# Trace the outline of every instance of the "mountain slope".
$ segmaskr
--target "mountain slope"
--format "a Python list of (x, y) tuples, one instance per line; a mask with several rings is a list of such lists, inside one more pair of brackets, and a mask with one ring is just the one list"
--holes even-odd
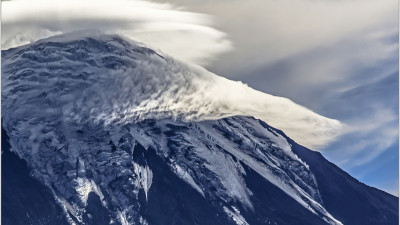
[(399, 207), (398, 198), (378, 189), (368, 186), (360, 182), (333, 164), (324, 159), (320, 153), (314, 152), (304, 147), (297, 144), (293, 141), (289, 141), (293, 144), (293, 151), (310, 166), (310, 170), (314, 173), (317, 178), (322, 199), (327, 210), (336, 218), (344, 224), (398, 224), (399, 219), (398, 214)]
[[(168, 156), (168, 158), (160, 157), (152, 147), (147, 149), (138, 143), (132, 150), (132, 161), (144, 167), (148, 166), (151, 170), (152, 176), (152, 183), (147, 193), (148, 197), (146, 201), (146, 188), (139, 185), (139, 190), (136, 197), (132, 197), (131, 201), (138, 203), (137, 210), (148, 224), (236, 224), (224, 214), (224, 207), (234, 207), (240, 212), (240, 216), (249, 224), (265, 224), (265, 221), (278, 224), (328, 224), (290, 197), (286, 193), (259, 174), (246, 164), (240, 163), (243, 174), (244, 188), (251, 192), (250, 201), (253, 207), (250, 211), (246, 206), (229, 196), (223, 196), (233, 191), (225, 187), (212, 184), (212, 182), (221, 182), (221, 177), (212, 181), (213, 176), (207, 174), (204, 181), (199, 177), (203, 175), (201, 170), (189, 162), (195, 160), (188, 156)], [(293, 150), (310, 168), (315, 177), (324, 207), (344, 224), (397, 224), (397, 198), (383, 192), (360, 183), (323, 158), (319, 153), (313, 152), (289, 140)], [(176, 128), (176, 120), (173, 124), (167, 123), (164, 128), (155, 125), (153, 121), (146, 121), (139, 125), (155, 130), (158, 135), (158, 129), (165, 129), (164, 133), (176, 136), (188, 131), (192, 125), (180, 126)], [(129, 185), (123, 177), (117, 177), (108, 184), (109, 191), (120, 194), (123, 199), (128, 198), (118, 186)], [(176, 172), (171, 161), (178, 160), (185, 161), (186, 173), (195, 175), (182, 175), (182, 172)], [(182, 139), (172, 139), (170, 145), (169, 151), (182, 151), (182, 148), (176, 148), (175, 143), (185, 143)], [(229, 121), (254, 120), (250, 118), (232, 117), (215, 122), (219, 124)], [(86, 220), (81, 220), (85, 224), (109, 224), (109, 220), (99, 220), (105, 223), (91, 223)], [(235, 143), (241, 142), (231, 133), (228, 137)], [(240, 161), (233, 155), (226, 153), (225, 157)], [(129, 143), (120, 141), (125, 144), (119, 144), (116, 151)], [(91, 206), (90, 199), (88, 205), (81, 210), (88, 210)], [(281, 153), (280, 149), (268, 149), (268, 152), (277, 151)], [(37, 194), (30, 194), (27, 198), (33, 198)], [(279, 132), (270, 127), (266, 127), (272, 131)], [(7, 178), (3, 178), (4, 183), (8, 183)], [(219, 158), (215, 161), (222, 162), (223, 159)], [(136, 188), (124, 187), (129, 190)], [(204, 190), (208, 193), (203, 197)], [(191, 154), (185, 151), (181, 154)], [(175, 163), (181, 166), (181, 161)], [(7, 214), (2, 218), (7, 220)], [(221, 174), (222, 177), (230, 174)], [(204, 189), (198, 188), (201, 184)], [(239, 185), (232, 188), (237, 189)]]
[[(211, 94), (218, 93), (208, 85), (218, 87), (220, 78), (175, 61), (152, 50), (127, 41), (117, 36), (69, 37), (60, 36), (5, 51), (2, 60), (2, 102), (4, 134), (9, 135), (10, 145), (6, 147), (4, 158), (13, 156), (17, 165), (23, 165), (13, 154), (26, 161), (32, 175), (38, 182), (33, 186), (43, 191), (43, 201), (36, 201), (46, 209), (56, 202), (59, 206), (46, 215), (45, 211), (35, 212), (34, 224), (39, 224), (51, 215), (53, 220), (66, 221), (71, 224), (297, 224), (394, 224), (398, 214), (397, 198), (359, 183), (319, 155), (297, 144), (280, 131), (251, 116), (242, 116), (224, 100), (214, 101)], [(27, 220), (17, 207), (27, 207), (18, 202), (4, 206), (9, 213), (1, 222), (10, 223), (12, 217), (21, 219), (16, 223), (24, 224)], [(39, 197), (33, 193), (25, 196), (23, 189), (6, 189), (5, 195), (17, 195), (14, 199), (31, 198), (33, 202)], [(307, 115), (304, 121), (331, 124), (336, 123), (305, 111), (299, 111)], [(3, 185), (18, 176), (29, 178), (27, 169), (17, 169), (15, 176), (3, 176)], [(279, 114), (268, 109), (266, 114), (272, 118)]]
[(58, 206), (50, 189), (42, 184), (31, 176), (29, 170), (26, 165), (26, 162), (10, 151), (9, 138), (5, 130), (2, 129), (2, 141), (1, 145), (2, 153), (2, 160), (1, 164), (2, 168), (2, 180), (3, 184), (1, 189), (2, 193), (2, 219), (1, 224), (57, 224), (64, 225), (68, 224), (66, 219), (60, 206)]

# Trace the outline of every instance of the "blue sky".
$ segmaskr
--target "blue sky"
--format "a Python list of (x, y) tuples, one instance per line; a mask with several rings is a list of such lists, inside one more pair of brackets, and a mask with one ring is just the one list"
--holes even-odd
[(398, 0), (287, 0), (159, 0), (151, 1), (126, 0), (110, 1), (106, 0), (78, 1), (22, 0), (3, 3), (2, 48), (19, 45), (45, 37), (75, 30), (94, 28), (113, 33), (122, 34), (147, 44), (182, 60), (202, 65), (212, 72), (230, 79), (241, 81), (260, 91), (287, 98), (321, 115), (341, 121), (344, 126), (338, 139), (318, 149), (327, 158), (363, 182), (398, 195), (399, 103)]
[(258, 90), (275, 95), (286, 97), (322, 115), (339, 120), (346, 125), (343, 135), (325, 147), (320, 149), (324, 156), (363, 182), (394, 194), (398, 195), (399, 160), (398, 153), (399, 146), (398, 137), (399, 82), (398, 33), (397, 1), (390, 0), (378, 1), (360, 1), (356, 0), (334, 1), (324, 0), (310, 1), (306, 0), (298, 1), (281, 0), (275, 1), (261, 1), (253, 0), (242, 3), (238, 1), (227, 2), (221, 0), (200, 4), (195, 1), (182, 1), (181, 4), (198, 11), (208, 13), (215, 16), (221, 30), (226, 32), (233, 43), (234, 49), (230, 54), (220, 56), (217, 62), (207, 67), (212, 71), (232, 79), (239, 80)]

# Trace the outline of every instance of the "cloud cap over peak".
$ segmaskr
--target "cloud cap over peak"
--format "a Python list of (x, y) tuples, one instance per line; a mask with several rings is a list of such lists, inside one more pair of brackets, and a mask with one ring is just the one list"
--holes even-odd
[[(3, 52), (2, 98), (5, 118), (18, 120), (22, 118), (55, 118), (80, 123), (90, 121), (104, 124), (133, 122), (144, 119), (166, 117), (181, 118), (187, 120), (209, 120), (238, 115), (254, 116), (281, 130), (299, 143), (311, 148), (317, 148), (326, 144), (337, 136), (342, 126), (340, 122), (317, 114), (285, 98), (278, 97), (257, 91), (240, 82), (233, 81), (216, 75), (198, 66), (183, 63), (163, 54), (159, 54), (132, 41), (123, 39), (114, 35), (100, 35), (85, 37), (72, 33), (50, 38), (25, 46)], [(25, 73), (25, 69), (31, 69), (31, 72)], [(75, 55), (73, 49), (78, 49)], [(40, 110), (26, 110), (27, 108)], [(45, 115), (48, 111), (52, 115)], [(50, 72), (55, 69), (59, 72)], [(23, 92), (17, 91), (22, 88)]]
[(138, 0), (117, 0), (113, 1), (101, 0), (89, 0), (83, 1), (73, 0), (69, 1), (55, 0), (17, 0), (13, 1), (2, 2), (2, 48), (6, 49), (35, 41), (39, 39), (67, 32), (89, 29), (96, 29), (108, 33), (117, 33), (145, 43), (154, 48), (159, 49), (179, 59), (204, 66), (214, 60), (216, 56), (232, 49), (232, 45), (224, 33), (212, 27), (213, 22), (210, 16), (203, 14), (183, 11), (175, 8), (170, 4), (149, 2)]

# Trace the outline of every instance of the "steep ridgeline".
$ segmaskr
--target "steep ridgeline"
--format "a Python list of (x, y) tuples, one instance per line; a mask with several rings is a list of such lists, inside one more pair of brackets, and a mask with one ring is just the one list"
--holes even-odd
[[(280, 131), (250, 116), (229, 115), (219, 112), (218, 118), (203, 116), (214, 111), (201, 112), (200, 108), (186, 109), (179, 108), (181, 100), (186, 101), (183, 106), (200, 104), (197, 98), (171, 98), (176, 95), (184, 94), (196, 96), (188, 87), (181, 94), (179, 86), (186, 83), (190, 86), (198, 83), (185, 78), (191, 67), (186, 66), (183, 73), (175, 70), (175, 65), (164, 69), (165, 62), (178, 64), (152, 50), (115, 36), (100, 35), (88, 37), (57, 37), (2, 52), (2, 99), (3, 125), (2, 202), (2, 224), (150, 224), (205, 224), (277, 224), (281, 225), (398, 224), (398, 198), (362, 184), (326, 160), (319, 154), (297, 144)], [(174, 85), (174, 75), (162, 74), (168, 88), (159, 85), (147, 73), (159, 73), (163, 71), (181, 73), (180, 83), (171, 91), (170, 86)], [(132, 80), (118, 76), (122, 71), (135, 74), (136, 79)], [(120, 84), (134, 81), (133, 90), (121, 90), (129, 87)]]

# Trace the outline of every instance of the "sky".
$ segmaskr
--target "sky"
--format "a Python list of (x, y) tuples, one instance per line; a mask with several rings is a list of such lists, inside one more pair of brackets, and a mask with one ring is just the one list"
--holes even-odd
[(270, 94), (287, 98), (325, 117), (340, 121), (342, 125), (341, 135), (315, 148), (331, 161), (364, 183), (398, 195), (399, 104), (398, 93), (399, 73), (398, 42), (398, 4), (396, 0), (250, 0), (246, 1), (232, 0), (159, 0), (155, 1), (119, 0), (76, 1), (15, 0), (6, 7), (3, 3), (2, 44), (3, 49), (25, 43), (56, 34), (82, 29), (95, 29), (124, 35), (167, 53), (183, 61), (203, 66), (210, 71), (233, 80), (240, 81), (257, 90)]
[(210, 70), (234, 80), (240, 80), (258, 90), (275, 95), (286, 97), (320, 114), (340, 121), (346, 125), (342, 135), (323, 148), (318, 149), (327, 158), (364, 183), (377, 187), (398, 196), (399, 143), (398, 138), (399, 91), (398, 24), (398, 2), (394, 0), (343, 0), (339, 1), (323, 0), (309, 0), (293, 1), (289, 0), (209, 1), (196, 1), (176, 0), (176, 4), (186, 7), (196, 12), (206, 13), (215, 17), (216, 27), (226, 33), (232, 42), (234, 50), (220, 57), (218, 62), (206, 67)]

